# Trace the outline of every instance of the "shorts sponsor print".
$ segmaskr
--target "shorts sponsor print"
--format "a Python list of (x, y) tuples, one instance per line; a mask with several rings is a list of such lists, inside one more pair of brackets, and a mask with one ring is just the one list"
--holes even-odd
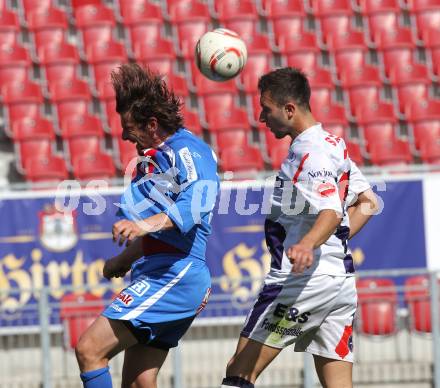
[[(167, 331), (180, 332), (179, 338), (173, 339), (173, 347), (189, 326), (189, 322), (207, 303), (210, 290), (210, 275), (205, 263), (199, 259), (189, 257), (177, 259), (157, 255), (149, 259), (141, 259), (132, 269), (132, 283), (119, 293), (108, 307), (104, 310), (103, 315), (108, 318), (130, 322), (130, 327), (137, 331), (144, 331), (144, 336), (156, 341), (167, 342), (169, 338), (160, 338), (160, 334), (166, 326)], [(173, 321), (177, 326), (173, 328)]]
[(294, 344), (296, 351), (305, 351), (329, 358), (353, 362), (352, 324), (357, 302), (354, 277), (333, 276), (327, 275), (305, 276), (292, 274), (286, 277), (284, 281), (271, 283), (270, 275), (263, 288), (253, 308), (249, 313), (242, 331), (242, 336), (247, 337), (272, 347), (281, 348)]

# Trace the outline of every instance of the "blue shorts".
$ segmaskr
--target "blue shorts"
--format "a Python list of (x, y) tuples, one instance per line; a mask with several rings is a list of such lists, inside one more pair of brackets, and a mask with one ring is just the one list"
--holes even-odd
[(197, 258), (179, 255), (164, 255), (160, 254), (142, 258), (135, 262), (132, 267), (131, 284), (120, 293), (104, 311), (103, 315), (109, 319), (122, 320), (135, 336), (139, 342), (161, 348), (168, 348), (176, 346), (179, 340), (184, 334), (199, 311), (206, 305), (211, 285), (210, 274), (205, 262)]

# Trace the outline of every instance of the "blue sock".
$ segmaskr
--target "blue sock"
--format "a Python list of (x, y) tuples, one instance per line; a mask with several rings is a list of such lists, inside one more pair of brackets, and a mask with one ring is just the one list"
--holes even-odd
[(81, 373), (80, 376), (83, 383), (83, 388), (112, 388), (112, 381), (108, 365), (107, 367), (99, 369)]

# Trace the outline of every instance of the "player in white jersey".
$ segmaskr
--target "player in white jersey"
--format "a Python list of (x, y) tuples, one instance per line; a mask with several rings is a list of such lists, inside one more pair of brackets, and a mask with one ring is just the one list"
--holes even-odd
[[(265, 222), (266, 241), (271, 257), (271, 267), (258, 298), (248, 315), (239, 340), (236, 352), (228, 364), (222, 387), (234, 387), (251, 388), (258, 376), (286, 345), (294, 344), (296, 351), (306, 351), (313, 354), (318, 375), (323, 386), (331, 388), (352, 388), (352, 324), (357, 302), (353, 261), (346, 241), (363, 227), (377, 207), (376, 199), (364, 177), (349, 158), (344, 140), (330, 134), (314, 119), (310, 109), (310, 86), (304, 74), (294, 68), (282, 68), (264, 75), (259, 82), (261, 111), (260, 120), (280, 139), (289, 135), (293, 140), (286, 158), (282, 165), (275, 182), (271, 212)], [(366, 204), (370, 212), (363, 211)], [(347, 200), (351, 202), (348, 209)]]

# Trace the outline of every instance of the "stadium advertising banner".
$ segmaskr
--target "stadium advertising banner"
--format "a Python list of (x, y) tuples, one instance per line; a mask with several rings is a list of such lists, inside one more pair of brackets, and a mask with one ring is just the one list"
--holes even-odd
[[(59, 286), (69, 286), (80, 292), (84, 287), (91, 288), (97, 296), (105, 296), (107, 280), (101, 277), (104, 260), (118, 253), (122, 249), (112, 242), (111, 230), (113, 223), (117, 220), (116, 213), (121, 190), (97, 192), (89, 189), (75, 194), (53, 196), (46, 193), (17, 193), (13, 195), (3, 195), (0, 201), (0, 270), (0, 300), (2, 310), (10, 311), (13, 319), (19, 319), (19, 312), (30, 303), (35, 303), (39, 293), (30, 291), (46, 285), (51, 289), (51, 302), (57, 302), (65, 292)], [(209, 240), (207, 251), (207, 261), (212, 275), (216, 280), (213, 284), (213, 296), (209, 305), (218, 303), (218, 308), (207, 308), (203, 315), (229, 316), (242, 315), (254, 298), (260, 286), (260, 281), (270, 266), (270, 256), (264, 240), (263, 224), (265, 216), (269, 212), (268, 201), (271, 191), (267, 186), (255, 186), (231, 184), (222, 184), (221, 195), (215, 209), (212, 221), (213, 233)], [(426, 263), (422, 181), (394, 181), (377, 186), (383, 209), (351, 243), (354, 259), (358, 269), (375, 269), (425, 267)], [(112, 279), (113, 291), (121, 290), (123, 279)], [(56, 201), (63, 201), (66, 211), (61, 212), (56, 209)], [(17, 288), (21, 292), (13, 293)]]

